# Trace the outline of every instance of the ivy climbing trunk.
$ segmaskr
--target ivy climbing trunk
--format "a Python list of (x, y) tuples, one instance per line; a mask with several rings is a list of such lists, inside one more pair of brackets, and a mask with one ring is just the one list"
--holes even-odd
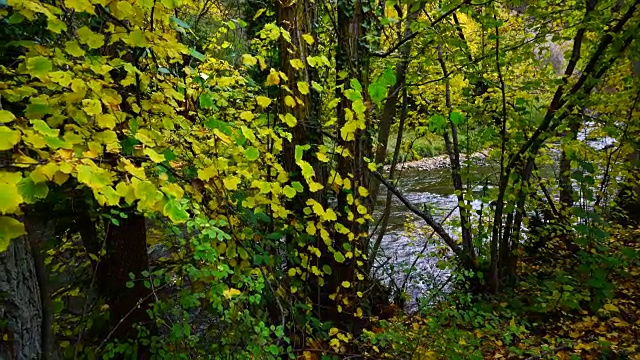
[[(371, 148), (368, 133), (360, 129), (356, 129), (353, 139), (342, 136), (341, 130), (347, 124), (348, 118), (356, 116), (351, 109), (353, 103), (345, 96), (345, 90), (357, 82), (366, 90), (367, 60), (367, 49), (363, 46), (364, 36), (364, 16), (362, 3), (358, 0), (338, 0), (337, 5), (337, 19), (336, 80), (337, 96), (340, 100), (337, 107), (337, 131), (336, 136), (338, 149), (337, 154), (337, 171), (343, 180), (348, 179), (351, 187), (347, 190), (344, 185), (337, 195), (338, 223), (342, 224), (348, 229), (348, 233), (336, 232), (334, 236), (334, 249), (341, 252), (351, 248), (357, 257), (358, 251), (363, 251), (360, 235), (364, 229), (363, 225), (353, 220), (357, 213), (357, 205), (353, 198), (360, 186), (368, 189), (370, 184), (367, 168), (364, 158), (370, 156)], [(326, 285), (330, 291), (337, 291), (336, 302), (352, 297), (352, 290), (340, 286), (344, 283), (353, 281), (356, 271), (357, 262), (354, 257), (342, 259), (331, 258), (333, 273)], [(344, 322), (334, 305), (328, 320)]]

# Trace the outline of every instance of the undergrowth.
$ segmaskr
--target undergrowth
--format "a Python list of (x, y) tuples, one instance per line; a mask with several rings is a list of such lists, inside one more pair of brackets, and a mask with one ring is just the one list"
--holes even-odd
[(640, 306), (640, 228), (626, 229), (607, 229), (611, 236), (596, 244), (578, 239), (582, 250), (568, 249), (564, 240), (557, 238), (549, 240), (543, 247), (520, 255), (528, 261), (521, 261), (517, 291), (506, 292), (497, 297), (474, 297), (463, 291), (454, 292), (443, 302), (422, 308), (414, 315), (398, 315), (392, 319), (378, 321), (372, 331), (365, 331), (363, 336), (369, 344), (366, 354), (374, 358), (443, 359), (640, 359)]

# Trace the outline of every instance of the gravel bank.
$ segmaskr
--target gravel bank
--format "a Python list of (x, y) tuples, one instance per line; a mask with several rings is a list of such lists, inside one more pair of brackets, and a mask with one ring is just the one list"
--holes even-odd
[[(450, 166), (450, 161), (448, 155), (441, 155), (436, 157), (424, 158), (419, 160), (402, 163), (396, 166), (396, 170), (405, 170), (409, 169), (422, 170), (426, 170), (426, 171), (439, 169), (446, 168)], [(484, 160), (488, 154), (488, 150), (484, 150), (470, 155), (469, 158), (472, 160)], [(463, 154), (461, 154), (461, 161), (464, 161), (467, 157)], [(386, 172), (390, 169), (390, 165), (386, 165), (384, 168)]]

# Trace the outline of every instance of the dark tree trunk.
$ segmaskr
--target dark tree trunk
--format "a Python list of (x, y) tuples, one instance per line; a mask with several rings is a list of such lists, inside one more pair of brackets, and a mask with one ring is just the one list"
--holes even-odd
[(127, 217), (119, 220), (119, 227), (110, 222), (106, 227), (106, 255), (99, 265), (98, 276), (100, 293), (105, 298), (110, 309), (110, 324), (114, 338), (122, 340), (135, 337), (136, 333), (132, 326), (137, 323), (147, 324), (149, 320), (146, 310), (146, 302), (150, 290), (144, 287), (142, 280), (134, 281), (134, 286), (130, 288), (125, 285), (130, 281), (130, 273), (134, 274), (136, 279), (140, 279), (142, 272), (148, 269), (145, 220), (144, 216), (128, 210)]

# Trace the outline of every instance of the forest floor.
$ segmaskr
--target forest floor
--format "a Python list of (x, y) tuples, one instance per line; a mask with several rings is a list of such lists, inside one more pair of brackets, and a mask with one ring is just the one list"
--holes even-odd
[[(572, 359), (621, 359), (640, 360), (640, 228), (617, 228), (607, 231), (611, 236), (593, 235), (585, 236), (589, 243), (581, 245), (581, 251), (570, 251), (561, 239), (550, 240), (542, 249), (535, 249), (535, 255), (522, 254), (523, 259), (516, 291), (505, 293), (498, 297), (472, 300), (456, 295), (434, 306), (427, 306), (422, 314), (400, 319), (392, 319), (373, 330), (389, 340), (387, 349), (396, 354), (401, 353), (408, 359)], [(410, 344), (402, 347), (399, 342)], [(601, 241), (594, 240), (600, 236)], [(395, 356), (383, 358), (399, 358)]]
[(485, 353), (487, 358), (564, 359), (625, 359), (640, 360), (640, 229), (616, 230), (615, 235), (609, 238), (606, 246), (591, 246), (588, 252), (579, 255), (565, 249), (558, 251), (563, 244), (556, 243), (537, 256), (534, 262), (525, 261), (520, 273), (525, 274), (517, 292), (504, 304), (520, 316), (527, 330), (520, 339), (509, 345), (499, 340), (489, 341)]

